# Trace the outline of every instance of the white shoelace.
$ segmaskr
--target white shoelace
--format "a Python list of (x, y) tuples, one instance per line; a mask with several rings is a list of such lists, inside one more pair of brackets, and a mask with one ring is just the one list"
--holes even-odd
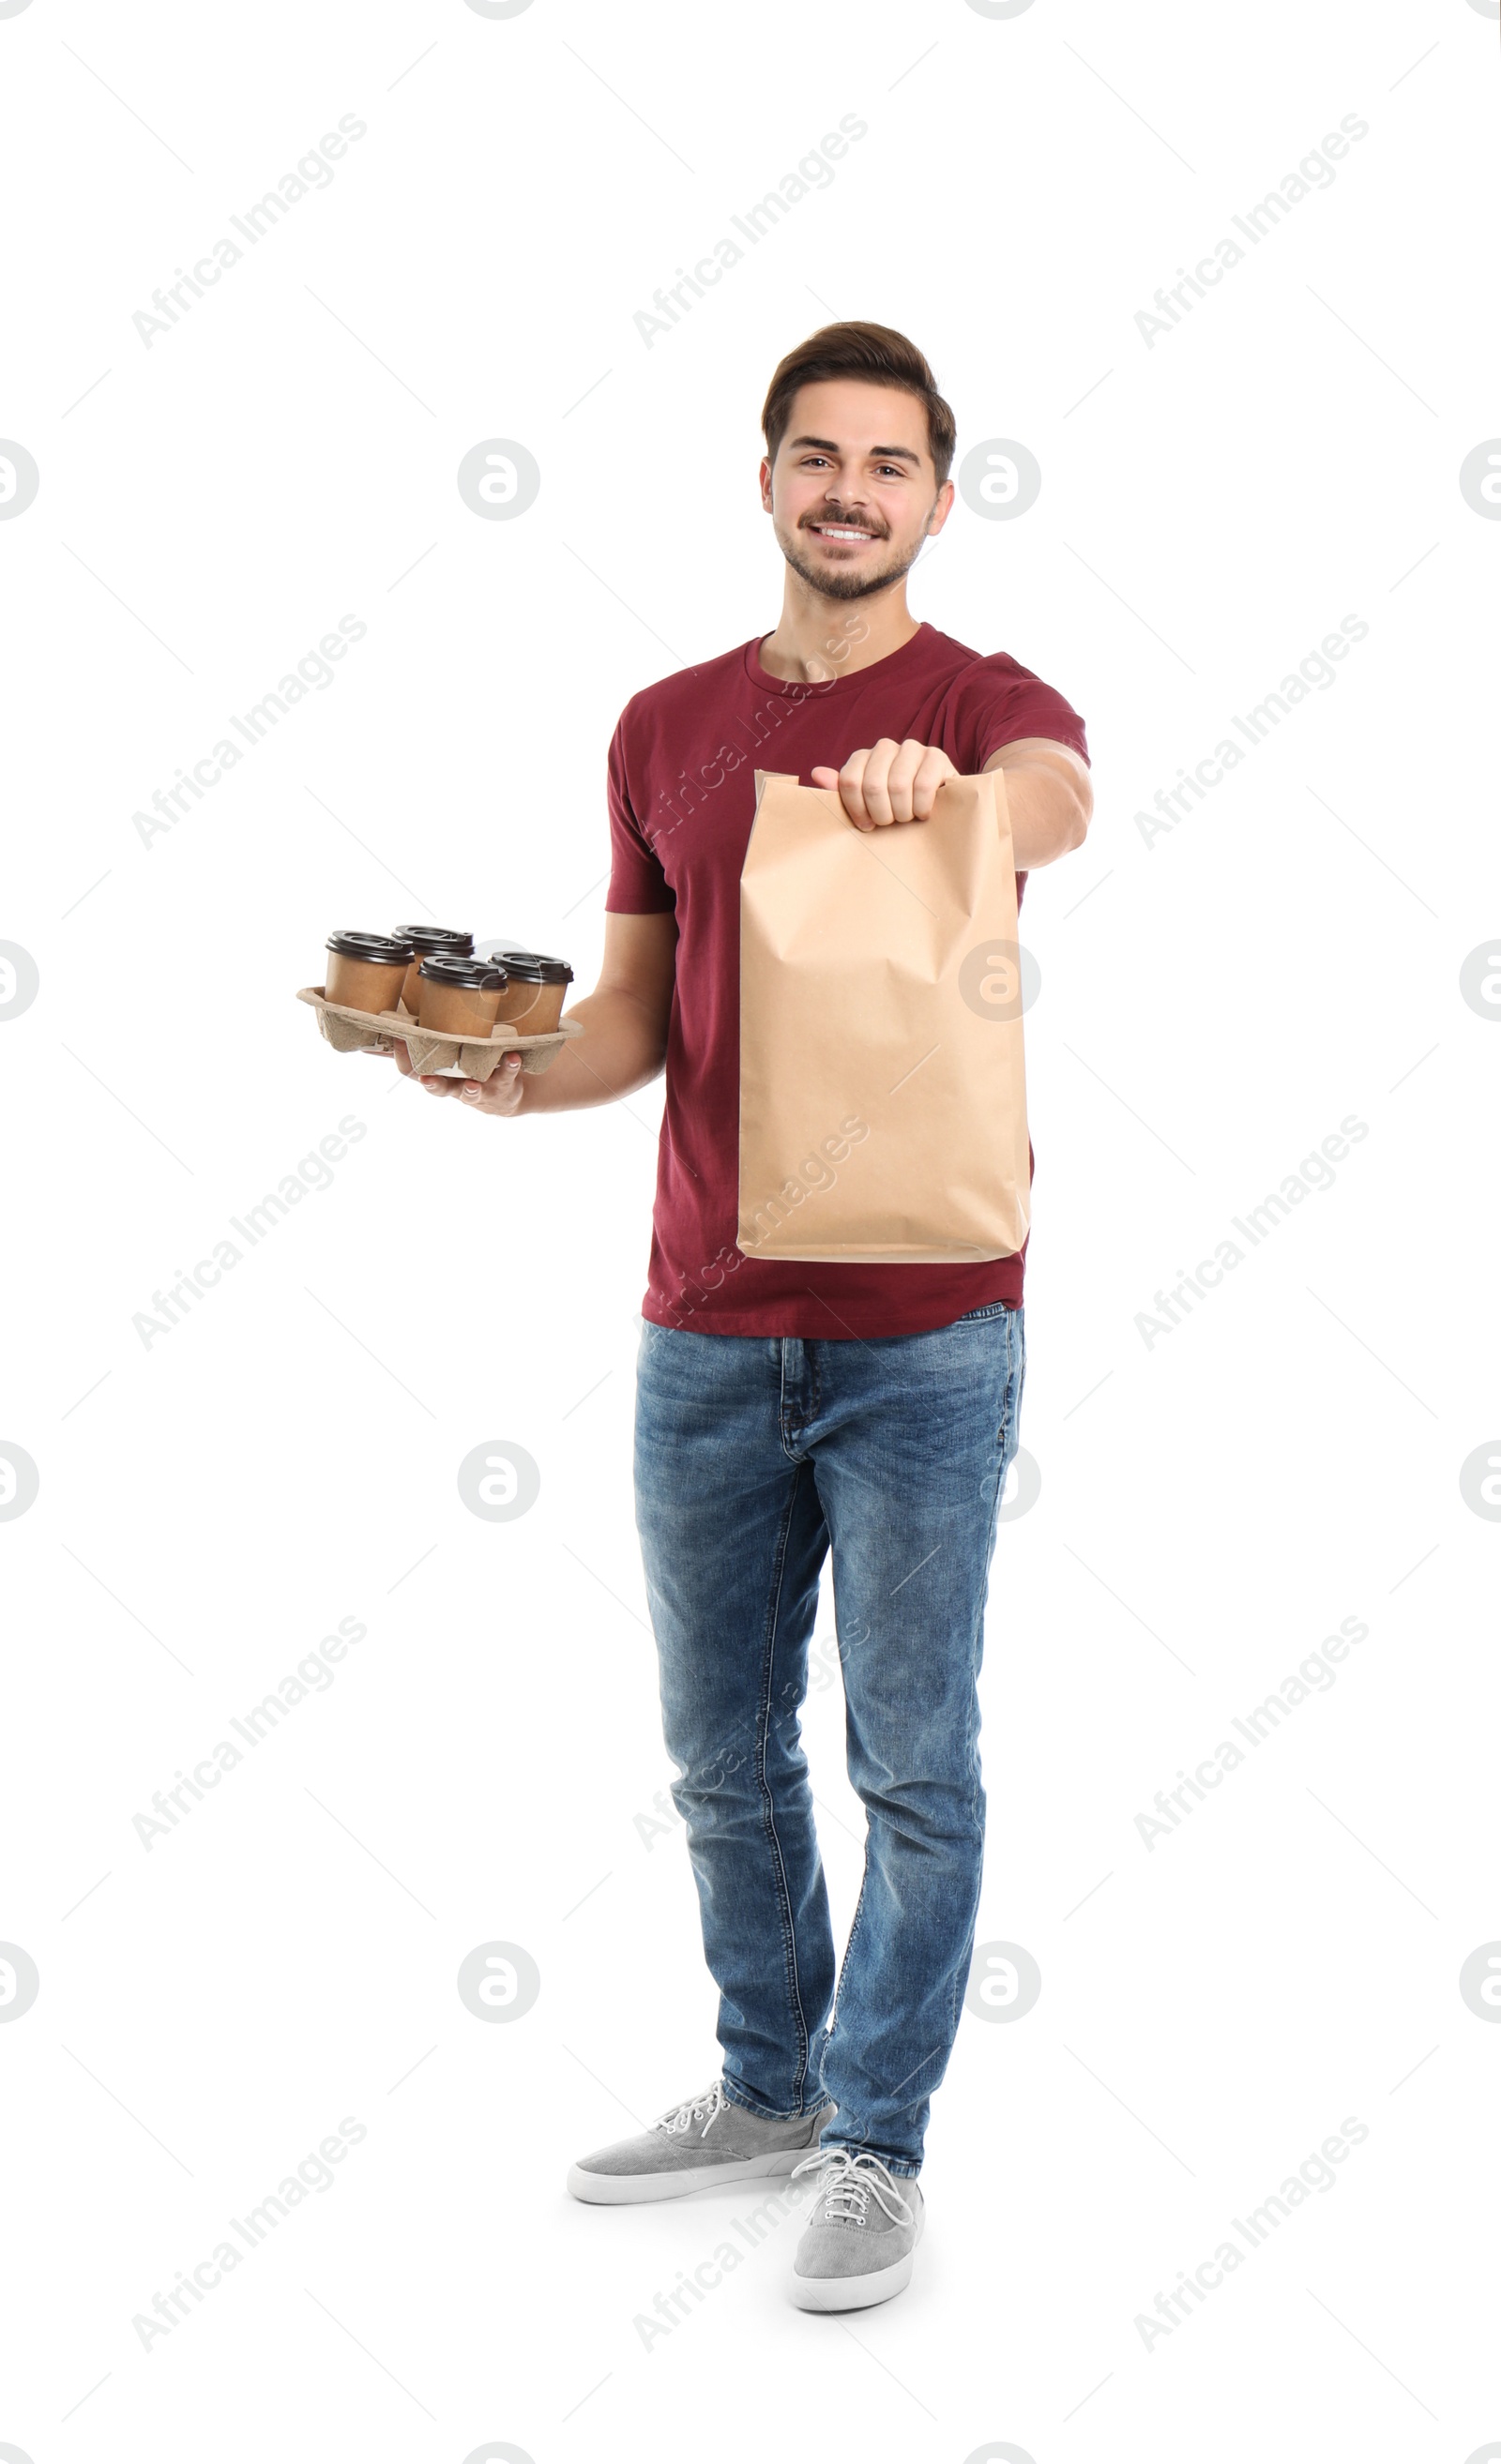
[(841, 2147), (828, 2151), (816, 2149), (793, 2169), (791, 2179), (816, 2166), (828, 2167), (819, 2184), (818, 2206), (825, 2221), (865, 2227), (871, 2196), (893, 2223), (913, 2222), (915, 2212), (885, 2164), (869, 2151)]
[(717, 2080), (713, 2085), (661, 2117), (655, 2126), (669, 2133), (674, 2134), (686, 2131), (694, 2120), (703, 2118), (705, 2137), (726, 2103), (721, 2080)]

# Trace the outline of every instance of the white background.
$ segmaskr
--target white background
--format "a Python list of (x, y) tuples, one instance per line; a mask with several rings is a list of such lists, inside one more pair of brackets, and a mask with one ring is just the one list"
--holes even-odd
[[(1496, 1022), (1460, 998), (1460, 965), (1501, 920), (1486, 746), (1499, 527), (1464, 501), (1459, 464), (1501, 427), (1491, 304), (1496, 8), (1475, 0), (1272, 0), (1251, 12), (1043, 0), (1000, 22), (959, 1), (735, 12), (546, 0), (497, 22), (456, 0), (224, 11), (35, 0), (0, 25), (5, 304), (0, 430), (35, 457), (37, 499), (0, 529), (10, 858), (2, 935), (35, 958), (40, 994), (5, 1023), (11, 1304), (1, 1439), (39, 1466), (36, 1503), (5, 1525), (3, 1936), (37, 1963), (39, 1996), (0, 2036), (7, 2133), (0, 2450), (33, 2459), (298, 2456), (758, 2459), (774, 2451), (892, 2459), (1331, 2456), (1459, 2464), (1501, 2436), (1494, 2360), (1498, 2029), (1461, 1998), (1461, 1962), (1501, 1933), (1495, 1835), (1497, 1524), (1465, 1504), (1459, 1466), (1501, 1429), (1494, 1290)], [(927, 350), (970, 445), (1015, 437), (1039, 458), (1043, 493), (1016, 521), (957, 512), (911, 584), (916, 613), (1053, 681), (1088, 717), (1099, 802), (1087, 847), (1031, 882), (1023, 923), (1044, 982), (1026, 1029), (1037, 1174), (1024, 1431), (1042, 1496), (1000, 1533), (983, 1688), (990, 1831), (981, 1940), (1027, 1947), (1044, 1990), (1023, 2021), (965, 2020), (928, 2141), (929, 2233), (908, 2295), (846, 2322), (787, 2305), (795, 2217), (650, 2346), (634, 2321), (754, 2204), (731, 2192), (630, 2212), (570, 2203), (566, 2163), (714, 2076), (713, 2006), (680, 1828), (641, 1825), (667, 1779), (629, 1491), (629, 1418), (660, 1091), (568, 1119), (483, 1124), (322, 1045), (294, 988), (320, 979), (325, 931), (431, 916), (566, 953), (586, 986), (602, 941), (607, 734), (631, 692), (775, 623), (782, 568), (755, 495), (759, 404), (780, 354), (829, 313), (893, 322)], [(631, 320), (850, 111), (869, 125), (836, 174), (649, 349)], [(132, 819), (347, 613), (367, 628), (333, 674), (170, 831), (143, 846)], [(347, 1616), (368, 1628), (335, 1678), (148, 1850), (132, 1821)], [(1217, 1793), (1148, 1850), (1135, 1819), (1350, 1616), (1370, 1637)], [(131, 319), (347, 113), (367, 123), (336, 173), (147, 348)], [(1188, 819), (1148, 844), (1136, 818), (1349, 614), (1367, 638)], [(1369, 1135), (1183, 1324), (1147, 1344), (1137, 1316), (1353, 1112)], [(148, 2351), (131, 2324), (347, 2116), (366, 2128), (333, 2178)], [(1134, 319), (1350, 113), (1369, 133), (1261, 246), (1150, 348)], [(1149, 2350), (1134, 2321), (1351, 2116), (1369, 2136), (1244, 2266)], [(176, 1329), (143, 1345), (132, 1318), (351, 1113), (366, 1134)], [(838, 1920), (853, 1906), (860, 1830), (827, 1661), (806, 1721)], [(523, 442), (542, 475), (524, 517), (477, 520), (456, 493), (459, 457), (491, 436)], [(529, 1951), (542, 1987), (524, 2018), (482, 2025), (454, 1990), (459, 1960), (491, 1940)], [(536, 1457), (541, 1500), (507, 1525), (465, 1511), (456, 1465), (491, 1439)]]

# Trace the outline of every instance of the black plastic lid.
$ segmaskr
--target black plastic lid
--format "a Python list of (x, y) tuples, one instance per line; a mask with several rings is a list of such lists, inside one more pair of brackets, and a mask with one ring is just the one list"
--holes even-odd
[(325, 947), (334, 954), (379, 963), (409, 962), (414, 954), (412, 943), (407, 938), (357, 931), (337, 931), (329, 935)]
[(418, 955), (472, 956), (474, 948), (474, 934), (434, 926), (419, 925), (404, 928), (394, 928), (395, 936), (408, 942)]
[(434, 982), (472, 989), (494, 991), (503, 988), (507, 979), (507, 970), (493, 960), (462, 956), (432, 955), (422, 958), (419, 971), (421, 979)]
[(522, 979), (537, 982), (565, 983), (573, 980), (573, 970), (562, 959), (537, 953), (506, 950), (495, 954), (498, 960), (505, 965), (510, 974)]

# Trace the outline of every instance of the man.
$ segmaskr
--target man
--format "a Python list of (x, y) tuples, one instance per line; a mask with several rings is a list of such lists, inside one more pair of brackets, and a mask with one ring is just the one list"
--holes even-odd
[[(1019, 877), (1082, 843), (1092, 804), (1083, 725), (1066, 701), (1005, 655), (979, 656), (909, 613), (905, 575), (951, 513), (955, 423), (921, 352), (888, 327), (846, 322), (820, 330), (781, 362), (764, 405), (761, 496), (787, 567), (776, 629), (636, 694), (620, 718), (607, 762), (613, 856), (602, 976), (571, 1014), (587, 1031), (543, 1076), (522, 1078), (515, 1056), (486, 1085), (423, 1082), (497, 1117), (573, 1109), (629, 1094), (666, 1069), (666, 1105), (638, 1375), (636, 1507), (661, 1674), (665, 1735), (700, 1902), (706, 1960), (720, 1989), (721, 2077), (637, 2137), (581, 2159), (567, 2184), (578, 2198), (611, 2205), (680, 2195), (710, 2183), (815, 2169), (814, 2199), (794, 2264), (793, 2298), (806, 2309), (839, 2310), (886, 2300), (908, 2281), (924, 2214), (918, 2178), (930, 2096), (947, 2067), (972, 1953), (984, 1829), (976, 1692), (999, 1497), (1016, 1443), (1025, 1369), (1022, 1253), (969, 1265), (820, 1265), (746, 1258), (737, 1247), (739, 877), (752, 823), (757, 763), (836, 792), (853, 828), (921, 826), (944, 778), (1003, 770)], [(831, 1550), (851, 1778), (867, 1809), (866, 1873), (839, 1979), (798, 1721), (823, 1559)]]

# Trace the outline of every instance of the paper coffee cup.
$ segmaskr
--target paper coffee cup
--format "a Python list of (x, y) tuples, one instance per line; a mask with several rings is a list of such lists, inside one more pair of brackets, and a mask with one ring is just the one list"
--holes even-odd
[(507, 978), (506, 970), (497, 962), (472, 957), (435, 955), (422, 958), (419, 965), (417, 1015), (422, 1027), (440, 1034), (466, 1036), (487, 1042), (496, 1024)]
[(394, 929), (393, 937), (406, 941), (414, 954), (408, 969), (402, 994), (402, 1003), (411, 1015), (417, 1016), (419, 1001), (419, 969), (421, 958), (430, 956), (449, 956), (467, 957), (474, 955), (474, 937), (471, 933), (433, 926), (420, 925)]
[(413, 953), (410, 942), (395, 936), (350, 931), (333, 932), (325, 944), (328, 956), (323, 993), (325, 1001), (378, 1015), (397, 1007)]

